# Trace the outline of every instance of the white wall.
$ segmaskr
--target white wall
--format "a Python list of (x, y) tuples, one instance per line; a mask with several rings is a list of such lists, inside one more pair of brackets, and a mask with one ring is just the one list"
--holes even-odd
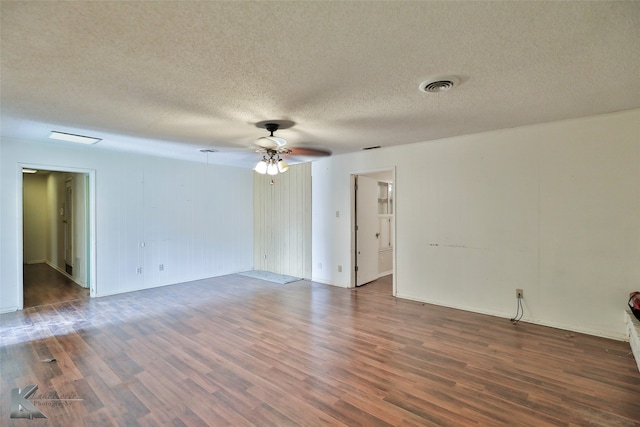
[[(623, 311), (628, 293), (638, 288), (640, 279), (640, 109), (612, 114), (498, 131), (333, 157), (315, 162), (312, 167), (313, 182), (312, 251), (313, 280), (340, 286), (350, 286), (351, 248), (349, 175), (356, 172), (396, 167), (396, 296), (510, 318), (516, 311), (515, 288), (524, 288), (525, 321), (615, 338), (625, 338)], [(345, 265), (342, 274), (334, 268), (318, 270), (318, 265)]]
[[(95, 170), (96, 199), (95, 204), (96, 283), (90, 283), (97, 296), (107, 295), (237, 272), (252, 268), (253, 242), (253, 191), (251, 170), (101, 150), (99, 146), (75, 146), (68, 144), (40, 143), (2, 139), (0, 146), (1, 153), (0, 184), (1, 195), (0, 216), (0, 311), (5, 312), (17, 309), (19, 296), (17, 283), (21, 281), (22, 249), (19, 245), (22, 231), (18, 226), (21, 222), (21, 164), (53, 166), (65, 169)], [(137, 274), (137, 267), (142, 267), (142, 274)], [(161, 263), (165, 270), (158, 270)]]
[(47, 261), (47, 248), (46, 239), (48, 227), (47, 222), (48, 211), (47, 202), (47, 176), (43, 175), (23, 174), (23, 195), (24, 199), (23, 220), (23, 261), (25, 264), (40, 263)]
[(66, 197), (65, 174), (60, 172), (52, 172), (47, 177), (47, 219), (48, 223), (47, 232), (47, 259), (52, 266), (63, 272), (65, 271), (65, 253), (64, 216), (61, 214), (65, 208)]

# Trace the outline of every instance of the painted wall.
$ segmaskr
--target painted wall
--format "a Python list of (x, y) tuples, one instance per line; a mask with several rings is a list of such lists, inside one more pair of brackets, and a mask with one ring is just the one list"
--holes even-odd
[(48, 214), (47, 197), (47, 176), (39, 174), (23, 174), (23, 196), (24, 200), (23, 217), (24, 230), (23, 237), (23, 262), (27, 264), (40, 263), (47, 261), (47, 243), (48, 227), (47, 218)]
[(2, 139), (1, 143), (0, 194), (0, 232), (3, 238), (0, 242), (0, 312), (16, 310), (18, 303), (18, 284), (21, 279), (21, 219), (20, 195), (22, 191), (20, 165), (53, 165), (75, 171), (95, 171), (96, 200), (95, 205), (96, 283), (91, 284), (97, 296), (107, 295), (233, 273), (251, 269), (253, 265), (253, 187), (251, 170), (101, 150), (99, 146), (41, 143)]
[(65, 247), (64, 222), (63, 224), (64, 217), (62, 213), (65, 208), (65, 183), (66, 175), (61, 172), (51, 172), (47, 178), (47, 218), (48, 224), (47, 247), (47, 259), (52, 266), (61, 271), (65, 271)]
[(312, 265), (348, 265), (341, 274), (334, 268), (313, 270), (312, 280), (347, 287), (351, 281), (350, 174), (396, 167), (396, 290), (399, 297), (511, 318), (516, 310), (515, 288), (524, 289), (525, 321), (620, 339), (625, 337), (623, 313), (628, 293), (638, 288), (640, 275), (640, 109), (611, 114), (478, 134), (333, 157), (313, 163)]
[(311, 167), (309, 163), (292, 165), (286, 173), (273, 176), (254, 173), (254, 268), (308, 279), (311, 277)]

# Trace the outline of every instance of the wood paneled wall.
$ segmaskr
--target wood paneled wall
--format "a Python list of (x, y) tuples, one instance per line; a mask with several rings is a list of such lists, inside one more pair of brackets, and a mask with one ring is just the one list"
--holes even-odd
[(254, 269), (305, 278), (311, 278), (311, 168), (310, 163), (291, 165), (287, 172), (273, 176), (254, 173)]
[(0, 312), (16, 311), (22, 304), (22, 269), (19, 265), (21, 242), (19, 238), (22, 226), (15, 213), (21, 214), (22, 180), (20, 169), (22, 165), (39, 165), (42, 169), (65, 170), (93, 174), (94, 198), (88, 206), (95, 209), (94, 222), (88, 231), (93, 243), (95, 262), (91, 286), (98, 297), (245, 271), (253, 267), (253, 173), (250, 169), (169, 158), (157, 157), (102, 149), (98, 146), (82, 147), (27, 141), (18, 141), (1, 138), (2, 158), (0, 162), (0, 192), (2, 199), (0, 206), (1, 250), (0, 265)]

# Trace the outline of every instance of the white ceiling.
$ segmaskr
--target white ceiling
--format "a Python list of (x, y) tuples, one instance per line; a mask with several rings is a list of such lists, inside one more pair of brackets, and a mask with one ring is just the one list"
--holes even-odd
[[(122, 1), (51, 2), (1, 1), (1, 136), (46, 142), (51, 129), (103, 138), (97, 146), (199, 160), (206, 159), (199, 149), (214, 148), (220, 151), (209, 155), (208, 161), (253, 166), (258, 157), (251, 149), (256, 138), (267, 134), (254, 123), (272, 119), (293, 120), (296, 126), (275, 133), (288, 139), (290, 146), (325, 148), (337, 155), (375, 145), (388, 146), (610, 112), (640, 107), (640, 2), (528, 2), (399, 2), (196, 2)], [(463, 82), (449, 92), (430, 94), (419, 92), (418, 85), (429, 77), (457, 75)]]

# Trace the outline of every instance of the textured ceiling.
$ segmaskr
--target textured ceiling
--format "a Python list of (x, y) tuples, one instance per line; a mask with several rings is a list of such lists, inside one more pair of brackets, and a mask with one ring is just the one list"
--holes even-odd
[[(297, 125), (275, 134), (287, 138), (291, 147), (318, 147), (340, 154), (376, 145), (389, 146), (635, 108), (640, 107), (640, 2), (399, 2), (161, 2), (157, 1), (27, 2), (1, 1), (1, 92), (2, 136), (46, 142), (50, 129), (101, 137), (100, 147), (153, 153), (181, 158), (203, 159), (202, 148), (214, 148), (220, 151), (209, 155), (209, 161), (252, 166), (259, 155), (250, 150), (255, 140), (267, 133), (254, 123), (271, 119), (293, 120)], [(418, 85), (429, 77), (457, 75), (462, 83), (448, 92), (429, 94), (418, 91)]]

